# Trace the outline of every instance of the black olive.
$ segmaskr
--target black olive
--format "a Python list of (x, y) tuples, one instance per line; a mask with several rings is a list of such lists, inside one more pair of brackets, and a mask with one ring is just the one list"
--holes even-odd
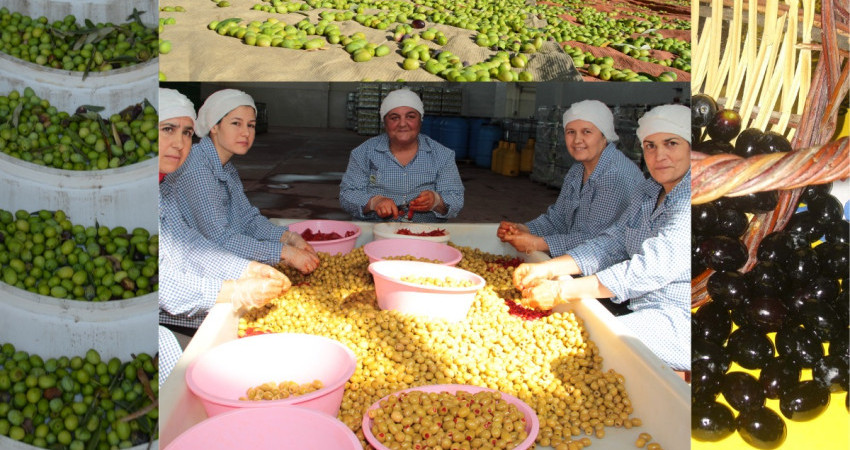
[(760, 153), (764, 154), (782, 152), (790, 152), (792, 149), (790, 142), (782, 135), (773, 131), (768, 131), (763, 135), (757, 144), (759, 148)]
[(800, 314), (802, 322), (806, 329), (811, 330), (820, 341), (829, 341), (830, 338), (841, 326), (839, 319), (832, 307), (826, 304), (810, 302), (803, 305), (800, 309)]
[(426, 25), (425, 21), (424, 20), (416, 19), (417, 20), (413, 20), (411, 24), (413, 28), (420, 29), (425, 27)]
[(747, 278), (741, 273), (734, 271), (719, 271), (710, 275), (707, 281), (706, 288), (709, 295), (713, 301), (723, 304), (725, 309), (733, 309), (742, 302), (745, 297), (749, 295), (749, 290)]
[(730, 154), (734, 152), (734, 147), (729, 142), (725, 141), (709, 139), (709, 140), (702, 141), (697, 143), (693, 146), (693, 150), (710, 155), (725, 154)]
[(809, 185), (804, 188), (802, 193), (799, 199), (804, 202), (808, 202), (814, 199), (827, 195), (831, 192), (832, 184), (831, 182), (829, 183), (814, 185)]
[(735, 208), (750, 213), (763, 213), (773, 211), (776, 207), (778, 203), (778, 191), (764, 191), (762, 192), (753, 193), (733, 198), (735, 201)]
[(821, 271), (816, 252), (811, 248), (804, 247), (799, 249), (794, 252), (782, 267), (794, 285), (800, 285), (808, 282), (818, 276)]
[(691, 366), (691, 371), (692, 375), (691, 382), (691, 391), (692, 403), (695, 405), (705, 405), (715, 402), (717, 396), (721, 390), (724, 374), (720, 371), (720, 367), (707, 359), (700, 359), (693, 362)]
[(703, 127), (707, 125), (716, 113), (718, 108), (714, 99), (707, 95), (703, 94), (696, 94), (691, 97), (691, 110), (692, 118), (691, 123), (692, 127)]
[(748, 284), (752, 293), (758, 293), (762, 295), (778, 295), (787, 291), (790, 286), (788, 279), (781, 269), (779, 264), (769, 261), (758, 261), (746, 275), (748, 279)]
[(741, 129), (742, 120), (740, 114), (733, 110), (725, 109), (721, 109), (714, 115), (706, 126), (706, 130), (708, 134), (713, 140), (729, 142), (737, 136)]
[(796, 386), (784, 391), (780, 396), (780, 410), (785, 417), (791, 420), (798, 421), (807, 421), (815, 418), (825, 411), (829, 404), (830, 398), (830, 393), (829, 389), (812, 380), (808, 380), (800, 383)]
[(715, 228), (715, 234), (737, 238), (743, 235), (746, 231), (749, 225), (749, 220), (744, 212), (733, 209), (726, 209), (719, 211)]
[(746, 158), (762, 153), (758, 147), (758, 141), (765, 135), (761, 130), (754, 128), (750, 128), (743, 131), (738, 135), (734, 148), (734, 153), (739, 156)]
[(738, 239), (732, 238), (725, 236), (715, 236), (703, 240), (700, 244), (702, 254), (705, 265), (709, 268), (716, 271), (730, 271), (739, 269), (747, 262), (748, 254), (745, 244)]
[(693, 315), (693, 319), (697, 324), (697, 328), (691, 330), (693, 338), (701, 338), (717, 344), (722, 345), (726, 340), (731, 332), (732, 325), (732, 321), (729, 310), (725, 308), (723, 304), (712, 301), (700, 307)]
[(706, 203), (692, 206), (691, 217), (692, 215), (692, 232), (698, 235), (713, 235), (715, 226), (716, 226), (718, 217), (718, 211), (713, 203)]
[(766, 398), (777, 399), (781, 393), (799, 383), (802, 370), (800, 366), (790, 359), (783, 357), (770, 360), (761, 370), (759, 376), (759, 381), (763, 387)]
[(843, 208), (839, 200), (833, 196), (828, 194), (812, 200), (807, 203), (807, 208), (815, 219), (816, 221), (824, 223), (833, 223), (843, 219)]
[(778, 297), (772, 296), (758, 296), (746, 300), (739, 308), (744, 308), (748, 317), (746, 321), (748, 324), (765, 333), (775, 332), (781, 329), (786, 320), (788, 314), (788, 310), (784, 303)]
[(834, 278), (847, 278), (850, 270), (850, 245), (842, 243), (825, 242), (815, 247), (815, 250), (822, 269), (821, 274)]
[(693, 232), (691, 235), (691, 277), (694, 279), (706, 270), (699, 244), (703, 239), (702, 237), (698, 236)]
[(691, 127), (692, 139), (692, 144), (695, 145), (702, 141), (702, 132), (701, 128), (693, 126)]
[(839, 220), (827, 225), (824, 232), (824, 240), (827, 242), (848, 244), (850, 241), (850, 222), (843, 220)]
[(716, 365), (717, 369), (723, 374), (727, 371), (731, 363), (731, 359), (725, 348), (710, 342), (703, 339), (696, 338), (692, 340), (692, 364), (699, 360), (708, 360), (712, 365)]
[(728, 406), (715, 402), (707, 405), (694, 405), (691, 409), (692, 418), (691, 425), (691, 436), (700, 441), (718, 441), (730, 435), (735, 429), (735, 419), (732, 411)]
[(746, 372), (728, 372), (723, 378), (721, 391), (728, 404), (733, 408), (739, 411), (746, 411), (760, 408), (765, 405), (765, 397), (763, 388), (756, 378)]
[(769, 261), (782, 263), (788, 260), (795, 248), (793, 242), (792, 236), (788, 233), (783, 231), (778, 231), (769, 234), (762, 239), (757, 248), (757, 255), (758, 261)]
[(848, 365), (839, 355), (827, 355), (816, 362), (812, 370), (812, 376), (814, 380), (830, 390), (830, 392), (838, 392), (842, 390), (848, 391)]
[(797, 326), (787, 326), (776, 332), (775, 338), (776, 350), (779, 356), (787, 357), (789, 359), (804, 368), (811, 368), (817, 360), (823, 357), (824, 353), (823, 345), (813, 331)]
[(774, 357), (775, 352), (773, 344), (765, 333), (749, 327), (743, 327), (733, 331), (727, 341), (726, 349), (732, 361), (736, 362), (742, 367), (748, 369), (756, 369), (760, 368)]
[(812, 243), (816, 241), (823, 235), (826, 224), (818, 223), (810, 211), (803, 211), (795, 214), (790, 218), (785, 228), (788, 233), (798, 237), (808, 243)]
[(850, 328), (849, 330), (846, 325), (835, 332), (831, 338), (829, 345), (829, 355), (833, 355), (838, 356), (843, 359), (846, 363), (850, 364)]
[(736, 419), (736, 427), (739, 433), (744, 440), (751, 445), (760, 449), (772, 449), (781, 446), (785, 440), (787, 433), (786, 425), (780, 416), (768, 408), (764, 407), (756, 410), (742, 412)]

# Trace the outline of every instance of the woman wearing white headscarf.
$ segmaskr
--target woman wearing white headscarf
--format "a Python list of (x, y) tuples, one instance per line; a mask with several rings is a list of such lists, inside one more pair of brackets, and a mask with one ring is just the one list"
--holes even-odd
[(615, 146), (619, 139), (614, 128), (614, 118), (609, 108), (602, 102), (595, 100), (586, 100), (575, 103), (564, 113), (563, 120), (565, 141), (568, 152), (578, 164), (573, 164), (565, 176), (558, 199), (540, 216), (524, 224), (502, 221), (497, 231), (497, 237), (522, 252), (543, 251), (555, 257), (565, 254), (568, 250), (596, 236), (615, 222), (629, 204), (630, 197), (638, 185), (645, 180), (639, 168)]
[(405, 217), (415, 222), (443, 222), (458, 215), (464, 204), (464, 190), (455, 161), (455, 152), (420, 132), (425, 106), (415, 93), (405, 88), (388, 93), (381, 105), (380, 112), (387, 133), (371, 138), (353, 150), (340, 186), (340, 206), (356, 219), (369, 221), (398, 220)]
[[(618, 317), (651, 351), (677, 371), (690, 368), (690, 142), (691, 138), (689, 108), (679, 105), (662, 105), (651, 110), (640, 119), (637, 134), (642, 144), (644, 157), (651, 177), (638, 187), (627, 210), (615, 224), (599, 236), (571, 250), (565, 255), (540, 264), (522, 264), (514, 272), (514, 283), (522, 293), (526, 306), (547, 310), (573, 299), (611, 297), (618, 303), (629, 301), (630, 313)], [(584, 275), (577, 278), (555, 279), (560, 275)]]
[[(164, 183), (160, 185), (160, 243), (159, 292), (160, 322), (183, 336), (191, 336), (214, 305), (218, 303), (231, 303), (236, 310), (261, 306), (290, 287), (290, 282), (286, 276), (272, 267), (242, 258), (223, 250), (208, 240), (184, 221), (179, 208), (179, 195), (170, 184)], [(159, 88), (159, 164), (161, 177), (176, 172), (189, 155), (196, 117), (193, 105), (184, 95), (173, 89)], [(172, 356), (180, 353), (168, 352)]]
[(247, 259), (274, 265), (282, 262), (304, 273), (310, 273), (318, 267), (319, 259), (314, 249), (296, 233), (289, 231), (287, 227), (275, 226), (248, 201), (239, 175), (231, 160), (233, 156), (246, 154), (253, 144), (255, 136), (256, 108), (253, 99), (246, 93), (232, 89), (225, 89), (211, 94), (199, 110), (195, 132), (202, 140), (193, 146), (187, 161), (175, 175), (166, 177), (165, 183), (173, 184), (179, 193), (180, 209), (187, 223), (213, 242), (230, 252)]

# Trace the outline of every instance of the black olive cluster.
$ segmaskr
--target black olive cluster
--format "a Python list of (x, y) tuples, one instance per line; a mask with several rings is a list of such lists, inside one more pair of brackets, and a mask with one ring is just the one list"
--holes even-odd
[[(737, 430), (745, 441), (758, 448), (776, 448), (784, 442), (787, 432), (783, 417), (796, 421), (807, 421), (819, 416), (829, 405), (831, 392), (848, 391), (848, 366), (850, 359), (848, 336), (850, 301), (847, 286), (850, 225), (843, 217), (841, 203), (829, 193), (831, 184), (807, 187), (801, 196), (800, 208), (783, 230), (767, 235), (756, 248), (757, 262), (747, 273), (740, 273), (748, 258), (748, 249), (740, 239), (749, 225), (748, 214), (772, 211), (777, 205), (777, 192), (766, 192), (738, 198), (722, 198), (710, 203), (694, 206), (692, 217), (692, 270), (695, 277), (709, 269), (714, 271), (707, 280), (707, 291), (711, 301), (700, 307), (692, 316), (692, 437), (704, 441), (718, 441)], [(730, 143), (718, 133), (729, 125), (732, 113), (721, 111), (712, 114), (724, 118), (696, 124), (705, 124), (710, 141)], [(758, 133), (747, 130), (739, 135), (731, 153), (752, 156), (744, 150), (760, 146), (741, 143), (741, 139)], [(693, 101), (694, 118), (710, 113), (713, 104), (704, 98)], [(742, 371), (729, 371), (732, 361), (745, 369), (758, 371), (757, 377)], [(766, 406), (765, 399), (778, 399), (781, 415)], [(801, 381), (802, 369), (811, 369), (812, 379)], [(719, 393), (737, 413), (717, 400)], [(756, 142), (773, 141), (765, 134)]]
[(692, 97), (692, 134), (693, 150), (711, 155), (723, 153), (734, 154), (746, 158), (754, 155), (791, 151), (791, 144), (782, 134), (772, 131), (765, 132), (756, 128), (748, 128), (742, 132), (742, 118), (738, 112), (730, 109), (720, 109), (713, 98), (704, 94), (697, 94)]

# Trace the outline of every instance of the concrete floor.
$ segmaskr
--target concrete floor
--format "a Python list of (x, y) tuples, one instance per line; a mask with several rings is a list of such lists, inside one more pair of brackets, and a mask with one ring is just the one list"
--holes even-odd
[[(350, 151), (368, 138), (346, 129), (270, 128), (268, 132), (258, 135), (252, 148), (247, 155), (233, 159), (242, 178), (248, 198), (266, 217), (274, 218), (347, 220), (352, 218), (339, 207), (339, 183), (347, 165)], [(465, 187), (465, 206), (453, 223), (491, 223), (506, 220), (522, 222), (535, 218), (557, 199), (558, 190), (531, 181), (527, 175), (509, 177), (496, 174), (469, 161), (458, 161), (458, 168)]]

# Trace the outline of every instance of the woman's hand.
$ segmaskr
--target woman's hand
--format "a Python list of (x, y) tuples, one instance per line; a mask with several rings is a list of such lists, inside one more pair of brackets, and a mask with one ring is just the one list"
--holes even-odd
[(544, 280), (550, 279), (553, 275), (550, 269), (546, 263), (525, 263), (519, 265), (514, 271), (513, 278), (514, 284), (517, 289), (521, 291), (526, 288), (534, 286)]
[(317, 268), (320, 262), (318, 255), (314, 252), (302, 249), (292, 246), (284, 246), (281, 252), (281, 261), (305, 274), (309, 274)]
[(427, 212), (432, 210), (439, 205), (441, 199), (436, 194), (434, 191), (427, 190), (421, 192), (418, 196), (409, 203), (410, 209), (414, 211)]
[(574, 297), (570, 292), (569, 287), (572, 280), (542, 280), (533, 286), (523, 289), (521, 302), (525, 307), (543, 310), (550, 310), (559, 304), (564, 303), (569, 299)]
[(519, 232), (522, 229), (519, 227), (525, 227), (527, 232), (527, 228), (523, 225), (516, 223), (505, 221), (501, 221), (499, 226), (497, 230), (497, 236), (502, 242), (506, 242), (506, 238), (507, 238)]
[(223, 283), (216, 302), (230, 302), (234, 310), (246, 310), (263, 306), (273, 299), (279, 296), (291, 287), (289, 279), (284, 276), (283, 279), (275, 278), (244, 278), (237, 280), (228, 280)]
[(282, 243), (285, 245), (290, 245), (310, 252), (315, 253), (315, 251), (311, 245), (305, 240), (303, 238), (300, 234), (286, 230), (282, 235), (280, 241)]
[(542, 237), (529, 233), (531, 232), (517, 230), (513, 233), (506, 236), (502, 241), (510, 244), (518, 251), (526, 253), (529, 253), (533, 251), (549, 251), (548, 245)]
[(374, 211), (379, 217), (397, 219), (399, 215), (398, 208), (393, 200), (389, 198), (381, 196), (375, 196), (368, 202), (365, 212)]
[(243, 272), (240, 279), (253, 278), (264, 278), (285, 280), (289, 284), (289, 279), (281, 272), (275, 268), (265, 264), (253, 261), (248, 264), (248, 265)]

